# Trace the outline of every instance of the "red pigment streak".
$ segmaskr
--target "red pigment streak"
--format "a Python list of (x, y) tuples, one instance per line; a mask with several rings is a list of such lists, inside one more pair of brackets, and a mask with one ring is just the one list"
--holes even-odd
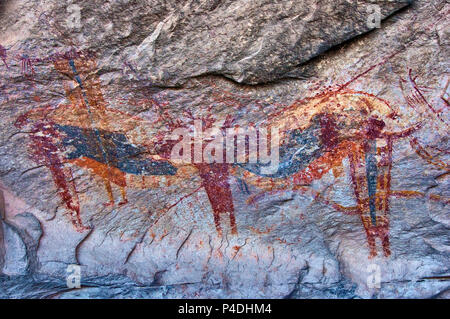
[(168, 207), (166, 208), (166, 212), (167, 211), (178, 205), (180, 202), (187, 198), (191, 196), (195, 193), (199, 191), (201, 187), (196, 188), (192, 193), (191, 191), (191, 193), (184, 196), (183, 196), (173, 204), (172, 204)]
[(367, 69), (367, 70), (352, 78), (352, 79), (340, 86), (339, 85), (338, 92), (346, 87), (347, 87), (358, 79), (362, 77), (377, 67), (383, 65), (389, 61), (392, 58), (401, 52), (401, 50), (398, 51), (393, 53), (381, 61), (380, 63), (373, 65)]
[(441, 117), (440, 115), (426, 99), (423, 95), (421, 91), (415, 81), (415, 78), (412, 77), (412, 71), (410, 68), (409, 73), (409, 78), (417, 95), (416, 99), (420, 102), (421, 100), (423, 104), (424, 102), (430, 110), (436, 115), (441, 122), (445, 124), (445, 122)]

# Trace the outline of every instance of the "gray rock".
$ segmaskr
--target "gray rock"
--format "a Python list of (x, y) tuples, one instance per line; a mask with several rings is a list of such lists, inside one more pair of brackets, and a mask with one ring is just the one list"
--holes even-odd
[(317, 56), (334, 46), (370, 30), (367, 8), (369, 4), (379, 4), (382, 8), (382, 19), (407, 5), (409, 1), (338, 1), (328, 2), (312, 0), (296, 1), (285, 1), (275, 4), (271, 1), (218, 1), (187, 2), (165, 17), (137, 46), (130, 58), (130, 62), (134, 62), (141, 78), (150, 78), (156, 83), (177, 83), (191, 77), (206, 74), (221, 74), (238, 82), (254, 84), (273, 81), (285, 77), (287, 73), (297, 66)]
[(2, 271), (3, 274), (11, 276), (18, 275), (24, 275), (28, 273), (29, 259), (27, 253), (26, 246), (19, 234), (18, 230), (14, 227), (4, 222), (3, 227), (5, 246), (5, 260)]

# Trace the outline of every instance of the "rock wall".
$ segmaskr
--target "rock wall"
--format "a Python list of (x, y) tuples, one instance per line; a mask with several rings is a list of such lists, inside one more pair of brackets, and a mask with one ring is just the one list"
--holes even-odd
[[(233, 0), (128, 0), (104, 1), (7, 0), (0, 3), (0, 298), (284, 298), (448, 298), (449, 288), (449, 146), (448, 142), (449, 104), (449, 3), (443, 0), (260, 1)], [(221, 142), (208, 154), (208, 142), (188, 144), (183, 162), (173, 157), (181, 131), (197, 137), (216, 127), (209, 141), (231, 129), (258, 130), (258, 152), (252, 154), (250, 138), (235, 142), (248, 147), (247, 161), (254, 154), (261, 156), (263, 129), (270, 131), (270, 146), (278, 145), (278, 167), (269, 173), (265, 164), (221, 160)], [(81, 288), (70, 286), (79, 275)]]

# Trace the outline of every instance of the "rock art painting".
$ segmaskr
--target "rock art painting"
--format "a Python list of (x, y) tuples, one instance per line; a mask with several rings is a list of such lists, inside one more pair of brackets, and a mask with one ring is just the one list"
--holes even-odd
[[(449, 239), (448, 52), (448, 4), (444, 0), (379, 2), (381, 26), (368, 25), (366, 6), (372, 2), (321, 4), (308, 0), (312, 13), (287, 0), (279, 6), (267, 1), (251, 4), (240, 1), (189, 1), (171, 6), (140, 6), (130, 11), (119, 0), (101, 9), (92, 4), (48, 1), (49, 9), (43, 12), (36, 1), (9, 1), (0, 12), (6, 19), (0, 30), (0, 111), (2, 115), (0, 149), (0, 279), (5, 285), (0, 297), (195, 298), (355, 298), (448, 297)], [(36, 292), (1, 276), (34, 284), (36, 274), (53, 283)], [(67, 291), (68, 266), (80, 268), (80, 288)], [(342, 19), (344, 33), (327, 26), (328, 19)], [(30, 19), (14, 6), (27, 7), (36, 22), (24, 23)], [(253, 23), (242, 27), (239, 17), (246, 13)], [(370, 268), (380, 272), (378, 283), (372, 284)], [(219, 25), (211, 18), (217, 15), (225, 20)], [(120, 282), (114, 291), (101, 288)]]
[[(229, 164), (192, 164), (202, 181), (201, 185), (208, 195), (217, 231), (222, 234), (220, 222), (221, 215), (228, 215), (232, 233), (237, 233), (232, 194), (228, 181), (232, 172), (243, 180), (269, 192), (286, 189), (300, 189), (340, 166), (344, 157), (349, 159), (352, 186), (357, 205), (353, 207), (344, 207), (324, 199), (326, 203), (347, 214), (358, 214), (365, 229), (370, 250), (370, 258), (377, 255), (375, 243), (376, 237), (381, 240), (384, 256), (391, 255), (389, 243), (389, 197), (394, 196), (424, 196), (413, 190), (391, 190), (392, 153), (394, 144), (398, 139), (408, 138), (413, 149), (425, 160), (430, 157), (428, 151), (410, 136), (422, 127), (421, 121), (405, 128), (402, 124), (400, 116), (388, 102), (368, 93), (349, 90), (342, 86), (337, 89), (322, 93), (313, 98), (296, 101), (268, 118), (263, 124), (278, 126), (283, 134), (280, 145), (281, 166), (274, 174), (262, 174), (258, 164), (235, 165)], [(133, 184), (142, 188), (160, 184), (155, 179), (170, 177), (183, 180), (183, 173), (171, 162), (170, 153), (164, 151), (170, 148), (170, 143), (154, 148), (156, 131), (149, 122), (108, 107), (101, 91), (101, 83), (96, 73), (96, 61), (87, 54), (72, 52), (75, 57), (54, 61), (55, 69), (69, 79), (64, 84), (67, 99), (72, 104), (34, 109), (20, 116), (15, 123), (16, 127), (27, 130), (30, 135), (30, 155), (37, 164), (45, 165), (51, 172), (59, 193), (68, 210), (73, 224), (78, 231), (87, 230), (81, 219), (80, 204), (70, 168), (65, 168), (65, 163), (72, 163), (87, 170), (103, 179), (108, 200), (104, 205), (116, 205), (111, 186), (120, 187), (121, 201), (116, 204), (120, 206), (127, 203), (126, 189), (128, 180), (135, 180), (138, 175), (143, 179)], [(448, 170), (448, 165), (439, 161), (435, 165), (444, 170)], [(161, 138), (156, 143), (167, 143)]]

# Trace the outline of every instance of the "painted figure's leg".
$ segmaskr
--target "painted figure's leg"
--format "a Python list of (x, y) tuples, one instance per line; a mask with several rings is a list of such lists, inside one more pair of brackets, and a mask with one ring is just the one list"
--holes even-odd
[(213, 211), (213, 216), (216, 229), (217, 232), (219, 236), (222, 236), (222, 229), (220, 219), (220, 213), (215, 211)]
[(381, 240), (384, 254), (387, 258), (391, 253), (389, 239), (389, 201), (391, 190), (391, 178), (392, 156), (392, 138), (381, 140), (377, 140), (377, 149), (378, 165), (377, 194), (376, 198), (377, 218), (376, 222), (377, 226), (377, 235)]
[(87, 229), (83, 224), (81, 220), (80, 213), (80, 206), (77, 191), (73, 179), (72, 172), (70, 168), (61, 167), (57, 166), (48, 167), (52, 173), (54, 182), (58, 188), (58, 192), (65, 204), (69, 211), (69, 217), (73, 225), (77, 231), (81, 232)]
[(229, 173), (228, 164), (199, 164), (195, 166), (198, 168), (205, 190), (207, 194), (213, 210), (215, 225), (218, 233), (222, 235), (222, 228), (220, 222), (220, 215), (225, 214), (229, 216), (231, 230), (233, 234), (237, 234), (237, 230), (234, 213), (234, 207), (232, 197), (231, 188), (228, 181)]
[(128, 201), (126, 193), (126, 188), (124, 187), (120, 187), (122, 197), (122, 201), (120, 203), (119, 201), (119, 206), (120, 206), (124, 205), (128, 203)]
[(369, 186), (366, 165), (366, 153), (363, 145), (355, 144), (351, 154), (349, 156), (350, 162), (351, 176), (356, 200), (359, 213), (365, 229), (370, 252), (369, 258), (375, 257), (377, 255), (375, 242), (376, 234), (372, 222), (373, 218), (373, 214), (371, 215), (369, 199), (368, 200)]
[(108, 206), (113, 206), (114, 204), (114, 198), (110, 181), (106, 178), (103, 178), (103, 179), (107, 194), (108, 194), (109, 202), (108, 202), (103, 205)]
[(229, 216), (230, 220), (231, 230), (232, 234), (237, 234), (237, 230), (236, 221), (235, 217), (234, 212), (229, 212)]
[(122, 172), (114, 167), (110, 167), (102, 164), (98, 165), (103, 168), (103, 172), (99, 175), (102, 176), (104, 181), (105, 185), (110, 201), (109, 205), (114, 205), (115, 202), (112, 190), (112, 183), (120, 187), (121, 194), (122, 198), (118, 205), (120, 206), (128, 203), (126, 192), (126, 185), (127, 187), (125, 173)]

